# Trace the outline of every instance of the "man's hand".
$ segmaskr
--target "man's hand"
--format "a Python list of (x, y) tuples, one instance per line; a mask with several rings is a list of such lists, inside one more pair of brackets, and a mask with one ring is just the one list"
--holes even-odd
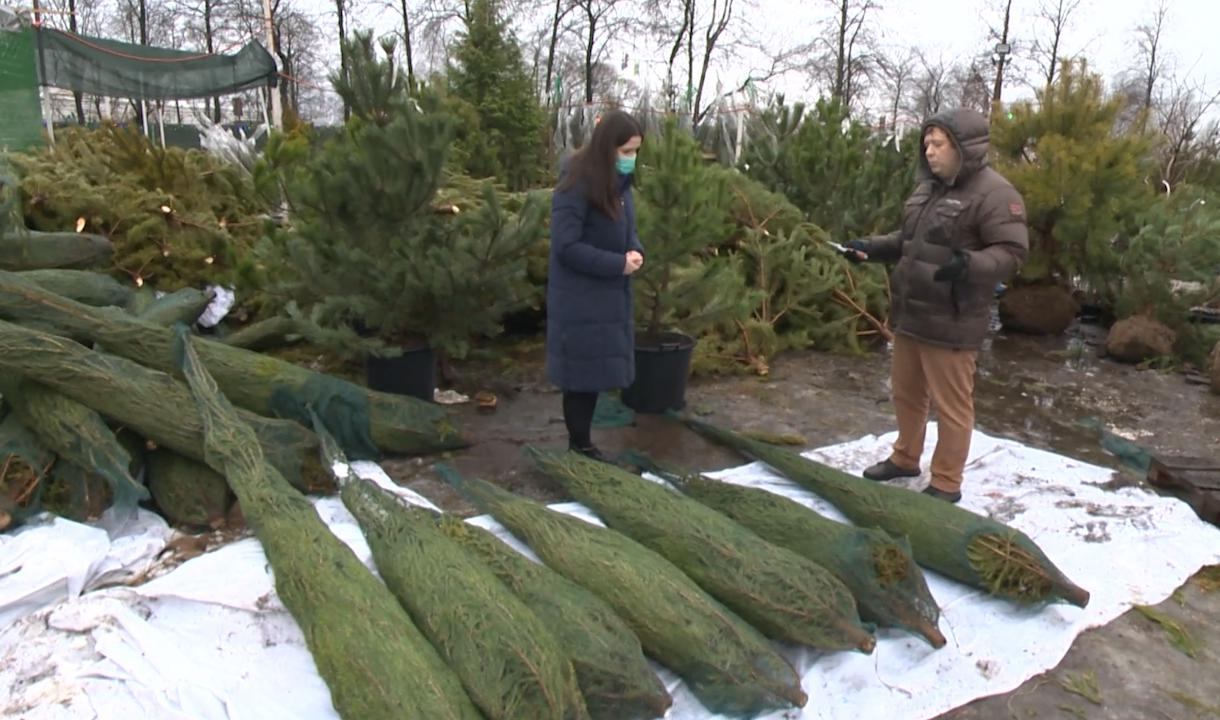
[(933, 275), (933, 280), (940, 282), (950, 282), (955, 281), (964, 276), (968, 268), (968, 257), (960, 250), (955, 250), (951, 260), (938, 268)]
[(843, 254), (848, 260), (854, 263), (858, 263), (868, 259), (868, 255), (865, 250), (867, 246), (866, 242), (861, 239), (855, 239), (848, 242), (845, 247)]
[(630, 275), (639, 270), (643, 263), (643, 255), (637, 251), (631, 249), (625, 255), (624, 275)]

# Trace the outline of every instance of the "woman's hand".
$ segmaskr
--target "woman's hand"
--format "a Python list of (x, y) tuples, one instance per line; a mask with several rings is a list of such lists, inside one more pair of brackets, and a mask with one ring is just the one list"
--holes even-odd
[(632, 250), (625, 253), (624, 275), (630, 275), (639, 270), (643, 263), (643, 255), (637, 251)]

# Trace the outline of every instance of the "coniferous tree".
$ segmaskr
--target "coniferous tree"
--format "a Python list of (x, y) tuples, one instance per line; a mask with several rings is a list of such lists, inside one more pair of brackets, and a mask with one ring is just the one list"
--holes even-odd
[(1132, 231), (1134, 219), (1155, 201), (1155, 193), (1143, 182), (1150, 149), (1150, 138), (1135, 128), (1120, 130), (1123, 98), (1106, 96), (1100, 76), (1090, 73), (1085, 63), (1065, 62), (1053, 85), (1037, 93), (1037, 102), (1025, 101), (1012, 106), (1010, 114), (993, 119), (992, 144), (997, 156), (996, 167), (1022, 192), (1030, 234), (1030, 254), (1019, 279), (1031, 283), (1049, 282), (1068, 285), (1081, 278), (1103, 306), (1113, 307), (1121, 270), (1117, 238)]
[[(386, 61), (377, 59), (368, 40), (358, 40), (348, 45), (348, 85), (339, 89), (352, 99), (353, 117), (341, 133), (314, 152), (304, 164), (285, 167), (284, 183), (293, 215), (290, 229), (273, 237), (265, 249), (264, 264), (277, 269), (277, 293), (300, 308), (297, 314), (316, 339), (340, 351), (391, 354), (403, 346), (425, 342), (450, 357), (464, 357), (473, 337), (495, 335), (503, 315), (526, 301), (521, 289), (528, 250), (540, 240), (545, 209), (539, 198), (530, 196), (516, 214), (506, 211), (490, 182), (483, 185), (481, 199), (466, 206), (436, 203), (455, 129), (453, 119), (442, 111), (439, 99), (427, 90), (408, 96)], [(358, 340), (352, 326), (374, 330), (377, 338), (364, 342)]]
[(760, 118), (751, 133), (753, 140), (743, 155), (742, 166), (748, 174), (769, 188), (785, 195), (804, 213), (806, 218), (839, 240), (892, 230), (899, 218), (903, 201), (912, 189), (916, 156), (914, 141), (896, 144), (876, 135), (866, 126), (850, 120), (846, 109), (833, 102), (819, 101), (810, 114), (803, 105), (786, 106), (781, 99)]
[(465, 31), (459, 33), (453, 52), (454, 63), (448, 70), (449, 87), (454, 98), (467, 106), (460, 114), (476, 119), (476, 123), (463, 123), (457, 139), (465, 157), (465, 170), (476, 177), (498, 177), (513, 191), (536, 184), (543, 176), (542, 141), (543, 116), (534, 91), (534, 84), (523, 60), (521, 50), (502, 14), (498, 0), (473, 0), (469, 5)]
[(728, 241), (734, 230), (729, 218), (726, 178), (705, 164), (696, 141), (671, 118), (659, 137), (651, 137), (645, 144), (641, 159), (643, 170), (636, 195), (639, 230), (645, 249), (645, 264), (635, 277), (636, 316), (646, 339), (655, 339), (664, 331), (676, 329), (693, 336), (727, 319), (746, 317), (755, 299), (745, 287), (743, 275), (724, 257), (719, 257), (713, 252)]

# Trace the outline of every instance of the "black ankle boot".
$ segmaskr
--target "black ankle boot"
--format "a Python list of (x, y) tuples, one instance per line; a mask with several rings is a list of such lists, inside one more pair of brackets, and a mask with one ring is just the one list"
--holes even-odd
[(602, 462), (611, 463), (610, 459), (603, 454), (597, 447), (591, 444), (585, 447), (579, 447), (570, 443), (569, 446), (569, 451), (576, 452), (590, 459)]

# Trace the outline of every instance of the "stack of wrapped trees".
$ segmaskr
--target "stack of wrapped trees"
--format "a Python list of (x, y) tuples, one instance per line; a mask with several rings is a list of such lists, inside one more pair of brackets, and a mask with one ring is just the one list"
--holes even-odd
[[(189, 288), (157, 298), (131, 289), (102, 274), (80, 270), (38, 268), (20, 272), (0, 271), (0, 466), (4, 470), (0, 506), (0, 525), (7, 527), (47, 505), (68, 516), (83, 519), (95, 517), (112, 504), (124, 509), (149, 499), (172, 522), (193, 526), (218, 526), (230, 515), (236, 498), (223, 477), (205, 465), (203, 429), (184, 383), (175, 378), (171, 350), (173, 324), (193, 322), (210, 302), (210, 294)], [(316, 413), (352, 459), (377, 459), (381, 452), (415, 454), (460, 447), (465, 442), (441, 408), (413, 398), (384, 394), (226, 343), (195, 337), (191, 342), (244, 421), (252, 427), (269, 462), (301, 492), (334, 492), (335, 481), (319, 452), (319, 441), (312, 428)]]

